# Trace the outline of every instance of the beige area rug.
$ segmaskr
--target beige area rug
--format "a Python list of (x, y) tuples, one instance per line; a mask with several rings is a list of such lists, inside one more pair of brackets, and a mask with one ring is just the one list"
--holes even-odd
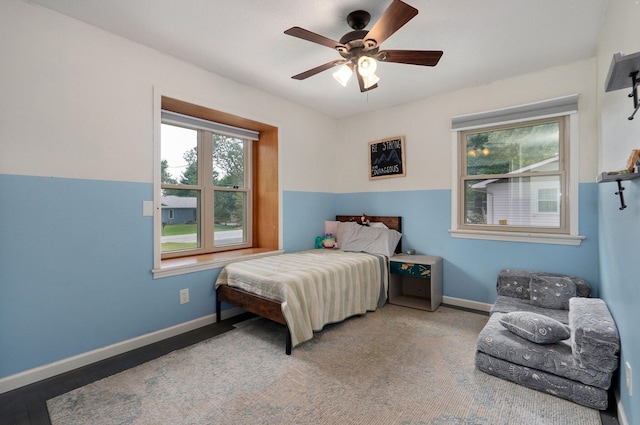
[(474, 368), (475, 339), (488, 318), (479, 314), (443, 307), (432, 313), (388, 304), (382, 309), (327, 327), (312, 340), (293, 349), (291, 357), (284, 354), (284, 327), (264, 319), (257, 320), (224, 334), (59, 396), (47, 402), (53, 425), (87, 424), (96, 425), (127, 424), (392, 424), (513, 425), (524, 424), (583, 425), (600, 424), (600, 412), (481, 373)]

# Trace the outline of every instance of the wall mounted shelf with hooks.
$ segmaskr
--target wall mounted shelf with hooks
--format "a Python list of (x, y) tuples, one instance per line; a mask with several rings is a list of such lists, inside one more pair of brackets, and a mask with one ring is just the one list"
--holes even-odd
[(629, 55), (625, 55), (621, 53), (614, 54), (610, 68), (607, 77), (605, 85), (605, 91), (608, 92), (625, 88), (631, 87), (632, 89), (628, 96), (633, 98), (633, 103), (634, 111), (627, 119), (632, 120), (640, 107), (640, 103), (638, 99), (638, 86), (640, 82), (639, 73), (640, 75), (640, 51)]
[(604, 172), (597, 176), (597, 183), (611, 182), (615, 181), (618, 184), (618, 191), (614, 194), (619, 195), (620, 199), (621, 207), (618, 209), (623, 210), (627, 207), (625, 203), (623, 194), (624, 188), (621, 182), (628, 180), (632, 180), (640, 178), (640, 173), (616, 173)]

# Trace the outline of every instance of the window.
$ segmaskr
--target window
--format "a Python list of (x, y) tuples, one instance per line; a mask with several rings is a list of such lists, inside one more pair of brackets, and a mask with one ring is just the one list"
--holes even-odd
[(156, 278), (221, 267), (235, 260), (279, 253), (278, 127), (162, 95), (155, 89), (155, 104), (158, 112), (155, 116), (155, 155), (157, 167), (155, 173), (154, 265), (152, 272)]
[(161, 140), (162, 235), (161, 250), (164, 257), (241, 248), (251, 246), (251, 221), (252, 217), (250, 173), (251, 167), (251, 140), (240, 136), (247, 134), (256, 141), (259, 135), (228, 127), (220, 127), (215, 123), (169, 112), (162, 111)]
[[(565, 210), (567, 205), (562, 196), (565, 179), (565, 119), (561, 117), (547, 120), (470, 130), (460, 133), (460, 148), (461, 155), (460, 204), (462, 209), (460, 227), (532, 232), (564, 232), (566, 228)], [(549, 199), (555, 196), (560, 198)]]
[(577, 211), (570, 211), (569, 205), (577, 205), (577, 178), (570, 166), (575, 157), (577, 133), (571, 127), (577, 127), (577, 95), (500, 110), (452, 118), (452, 129), (454, 133), (456, 160), (455, 168), (457, 181), (452, 200), (452, 236), (482, 239), (511, 240), (578, 245), (583, 237), (577, 235)]
[(559, 213), (559, 193), (558, 189), (554, 187), (555, 188), (542, 188), (538, 190), (537, 213)]

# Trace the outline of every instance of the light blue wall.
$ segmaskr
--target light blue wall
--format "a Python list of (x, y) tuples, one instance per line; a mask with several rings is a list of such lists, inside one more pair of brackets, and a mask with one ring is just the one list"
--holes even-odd
[(309, 249), (313, 249), (315, 244), (315, 238), (324, 233), (324, 220), (335, 220), (335, 195), (331, 193), (315, 192), (285, 191), (283, 194), (283, 220), (284, 224), (283, 239), (283, 245), (286, 252), (291, 252)]
[[(209, 271), (156, 280), (152, 280), (153, 230), (152, 217), (142, 217), (142, 201), (152, 199), (152, 184), (5, 175), (0, 175), (0, 363), (0, 377), (6, 376), (214, 313), (214, 297), (213, 282), (219, 271)], [(179, 290), (189, 287), (191, 303), (179, 305)]]
[(623, 182), (625, 202), (628, 207), (621, 211), (619, 197), (613, 193), (617, 191), (617, 183), (603, 183), (598, 186), (599, 212), (599, 225), (601, 297), (605, 300), (611, 311), (617, 326), (621, 339), (621, 360), (619, 392), (623, 403), (626, 416), (629, 424), (640, 424), (640, 403), (634, 402), (627, 394), (624, 364), (628, 361), (633, 367), (633, 391), (636, 398), (640, 392), (640, 333), (637, 328), (640, 321), (640, 309), (638, 304), (640, 289), (640, 178), (638, 180)]
[[(0, 175), (0, 348), (0, 378), (212, 314), (215, 310), (215, 293), (213, 284), (219, 269), (154, 280), (150, 271), (153, 263), (153, 218), (142, 216), (142, 201), (153, 199), (153, 184), (8, 175)], [(335, 194), (310, 192), (284, 192), (283, 197), (284, 247), (287, 252), (313, 248), (316, 236), (323, 233), (323, 220), (335, 216)], [(179, 305), (179, 290), (183, 288), (190, 288), (190, 303)]]
[[(152, 184), (7, 175), (0, 175), (0, 344), (0, 378), (214, 313), (215, 299), (213, 284), (219, 269), (154, 280), (151, 275), (153, 226), (151, 217), (142, 217), (142, 201), (152, 199)], [(581, 233), (588, 237), (581, 247), (481, 241), (451, 238), (447, 230), (450, 226), (450, 191), (446, 190), (338, 194), (288, 191), (283, 192), (283, 243), (288, 252), (313, 248), (315, 237), (323, 232), (323, 221), (341, 214), (399, 215), (403, 217), (404, 248), (445, 257), (444, 293), (449, 296), (489, 303), (495, 299), (495, 275), (502, 267), (519, 267), (571, 273), (586, 278), (597, 286), (596, 201), (595, 183), (580, 186), (581, 212)], [(183, 288), (190, 288), (190, 304), (179, 305), (179, 291)]]
[(413, 248), (419, 253), (442, 256), (444, 261), (443, 280), (443, 295), (486, 303), (493, 303), (496, 297), (495, 280), (500, 268), (519, 268), (571, 274), (585, 278), (591, 283), (596, 295), (598, 291), (598, 273), (596, 184), (581, 184), (579, 189), (580, 207), (580, 234), (586, 237), (580, 247), (529, 243), (477, 240), (452, 238), (447, 230), (451, 227), (451, 192), (447, 190), (436, 190), (343, 194), (337, 195), (336, 210), (341, 214), (359, 214), (364, 212), (370, 215), (398, 215), (403, 217), (403, 250)]

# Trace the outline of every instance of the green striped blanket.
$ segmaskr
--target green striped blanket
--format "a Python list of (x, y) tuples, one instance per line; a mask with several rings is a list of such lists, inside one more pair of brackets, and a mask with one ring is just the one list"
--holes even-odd
[(216, 288), (223, 284), (281, 302), (283, 313), (291, 334), (292, 347), (313, 338), (313, 331), (320, 331), (326, 324), (339, 322), (351, 316), (367, 313), (385, 304), (388, 285), (388, 260), (383, 255), (327, 249), (312, 250), (267, 257), (229, 264), (222, 270), (215, 284)]

